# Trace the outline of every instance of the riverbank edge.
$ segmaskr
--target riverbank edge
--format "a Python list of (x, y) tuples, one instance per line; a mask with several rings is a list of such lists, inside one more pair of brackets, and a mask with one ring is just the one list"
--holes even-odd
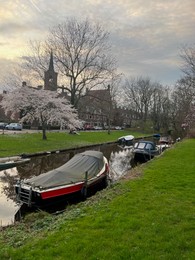
[[(11, 249), (12, 251), (13, 247), (17, 247), (13, 250), (17, 250), (19, 249), (18, 256), (20, 251), (22, 251), (18, 248), (19, 247), (24, 244), (23, 243), (22, 241), (17, 241), (16, 243), (20, 243), (22, 242), (22, 244), (18, 244), (17, 246), (13, 244), (10, 241), (7, 245), (5, 251), (2, 247), (2, 252), (0, 254), (1, 256), (5, 256), (6, 255), (8, 257), (12, 256), (11, 255), (9, 250)], [(19, 231), (15, 230), (15, 232), (11, 233), (10, 233), (11, 231), (7, 233), (7, 238), (11, 239), (10, 236), (10, 234), (14, 234), (16, 235), (16, 239), (13, 239), (15, 242), (19, 234), (20, 239), (22, 238), (20, 232), (23, 228), (22, 227), (17, 229), (19, 229)], [(121, 195), (119, 191), (118, 193), (118, 188), (120, 191), (120, 186), (118, 185), (114, 187), (114, 192), (116, 196)], [(75, 218), (76, 218), (83, 212), (78, 210), (77, 211), (76, 207), (73, 207), (73, 211), (75, 210)], [(39, 231), (36, 229), (38, 233), (39, 232), (45, 232), (43, 231), (44, 227), (48, 232), (49, 230), (52, 231), (50, 229), (46, 229), (48, 228), (43, 226), (42, 227), (41, 229), (40, 223), (39, 221), (39, 227), (40, 229)], [(150, 165), (150, 161), (149, 163), (147, 163), (143, 165), (142, 166), (140, 170), (143, 173), (144, 168)], [(103, 193), (104, 196), (101, 197), (106, 200), (109, 198)], [(74, 217), (74, 213), (73, 215), (74, 211), (71, 216), (70, 218), (73, 219)], [(32, 225), (33, 223), (35, 219), (30, 221)], [(68, 218), (65, 218), (64, 221), (67, 221)], [(89, 201), (87, 202), (85, 202), (89, 204), (91, 202)], [(154, 251), (153, 249), (153, 253), (156, 253), (155, 249)], [(184, 251), (180, 252), (182, 251), (180, 249), (179, 253), (181, 253)], [(71, 209), (70, 208), (68, 212), (70, 212)], [(35, 228), (38, 227), (38, 226), (35, 225)], [(162, 255), (162, 251), (160, 251), (161, 253)], [(155, 169), (152, 170), (156, 171)], [(97, 211), (96, 207), (95, 210)], [(155, 195), (157, 195), (156, 192)], [(42, 237), (43, 236), (39, 237), (42, 238)], [(156, 248), (155, 248), (156, 250), (158, 249)], [(169, 170), (170, 172), (170, 167)], [(163, 196), (164, 192), (162, 195)], [(33, 228), (32, 226), (30, 227)], [(188, 258), (191, 259), (193, 258)], [(28, 231), (27, 233), (29, 233)], [(6, 259), (8, 259), (7, 257)], [(8, 258), (10, 259), (12, 258)], [(19, 259), (18, 257), (17, 259)], [(45, 259), (44, 257), (43, 259)], [(174, 149), (174, 146), (173, 147)], [(155, 174), (156, 176), (156, 173)], [(172, 223), (171, 224), (172, 226)], [(5, 236), (6, 238), (6, 235)], [(174, 240), (175, 242), (175, 239)], [(35, 251), (35, 248), (34, 249)], [(13, 254), (13, 251), (12, 252)]]
[[(45, 151), (33, 153), (31, 154), (25, 153), (18, 155), (21, 156), (23, 158), (28, 158), (33, 157), (46, 155), (51, 154), (67, 152), (70, 152), (81, 149), (88, 149), (94, 147), (102, 146), (104, 145), (117, 144), (117, 141), (110, 141), (112, 142), (107, 142), (94, 144), (83, 146), (74, 147), (70, 148), (58, 149), (57, 150)], [(146, 136), (142, 137), (134, 138), (135, 141), (144, 140), (147, 138), (151, 138), (154, 136)]]

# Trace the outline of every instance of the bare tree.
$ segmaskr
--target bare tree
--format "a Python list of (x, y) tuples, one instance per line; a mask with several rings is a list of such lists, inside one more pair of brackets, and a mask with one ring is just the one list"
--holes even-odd
[(19, 63), (18, 66), (13, 68), (8, 76), (4, 77), (4, 82), (3, 87), (5, 91), (10, 91), (14, 89), (19, 88), (22, 86), (22, 82), (26, 82), (26, 83), (29, 87), (31, 84), (32, 77), (28, 74), (28, 80), (26, 80), (26, 76), (25, 72), (22, 67), (21, 67)]
[[(113, 119), (113, 112), (116, 107), (117, 101), (118, 95), (119, 97), (119, 92), (121, 81), (121, 74), (117, 74), (113, 73), (108, 85), (109, 91), (110, 91), (110, 95), (109, 95), (106, 100), (105, 98), (103, 99), (105, 103), (107, 103), (108, 104), (104, 106), (103, 110), (104, 112), (107, 116), (108, 130), (108, 134), (112, 133), (111, 132), (111, 123)], [(100, 101), (100, 107), (101, 105), (101, 99)]]
[(157, 131), (159, 131), (163, 129), (166, 133), (167, 132), (171, 124), (170, 119), (171, 102), (170, 97), (170, 91), (169, 87), (165, 87), (160, 84), (156, 84), (155, 87), (152, 97), (152, 103), (151, 110), (150, 115), (151, 113), (151, 119), (153, 122), (153, 129)]
[(27, 50), (26, 49), (26, 54), (22, 57), (23, 61), (23, 62), (22, 66), (27, 75), (29, 75), (29, 71), (35, 82), (36, 79), (44, 80), (44, 73), (48, 68), (48, 57), (50, 57), (50, 55), (51, 49), (49, 48), (48, 47), (45, 41), (41, 42), (42, 41), (31, 41), (33, 40), (29, 41), (29, 46)]
[(47, 139), (46, 134), (46, 130), (49, 125), (53, 125), (57, 124), (62, 126), (70, 127), (68, 128), (76, 127), (80, 127), (81, 123), (78, 119), (77, 112), (69, 103), (64, 97), (59, 97), (57, 93), (52, 91), (40, 90), (32, 88), (25, 86), (19, 89), (15, 89), (14, 91), (4, 94), (3, 101), (2, 99), (1, 105), (5, 111), (5, 113), (10, 115), (12, 119), (16, 117), (20, 114), (21, 118), (20, 122), (27, 122), (32, 123), (36, 120), (40, 125), (42, 127), (43, 139)]
[(115, 69), (115, 62), (110, 52), (111, 49), (108, 42), (108, 38), (109, 34), (98, 24), (94, 24), (92, 21), (86, 20), (80, 22), (73, 18), (67, 20), (63, 23), (56, 26), (50, 30), (48, 37), (44, 43), (31, 43), (30, 48), (34, 55), (30, 57), (25, 57), (26, 67), (36, 72), (39, 76), (43, 75), (43, 71), (46, 70), (45, 63), (45, 58), (52, 48), (55, 63), (61, 76), (64, 88), (70, 95), (71, 99), (71, 104), (77, 107), (80, 97), (84, 92), (86, 86), (89, 89), (99, 85), (104, 84), (110, 79)]
[(184, 78), (182, 79), (178, 80), (176, 84), (173, 92), (171, 97), (172, 101), (172, 110), (171, 108), (172, 115), (172, 119), (171, 117), (172, 124), (176, 133), (180, 134), (181, 130), (182, 123), (186, 122), (186, 117), (191, 118), (192, 110), (191, 110), (193, 102), (194, 102), (194, 91), (192, 85)]
[(192, 124), (193, 114), (193, 109), (195, 101), (195, 44), (194, 46), (188, 47), (186, 46), (181, 49), (180, 57), (181, 57), (183, 62), (181, 67), (181, 71), (185, 74), (182, 78), (177, 81), (172, 96), (172, 103), (173, 101), (172, 110), (172, 121), (174, 128), (177, 133), (181, 132), (181, 125), (186, 122), (188, 122), (188, 126)]
[(182, 72), (189, 78), (195, 79), (195, 43), (194, 46), (188, 47), (186, 46), (181, 49), (180, 57), (182, 58), (183, 62), (183, 64), (181, 68)]
[(185, 86), (185, 88), (188, 88), (189, 94), (192, 95), (194, 100), (195, 100), (195, 45), (191, 47), (183, 47), (181, 51), (180, 57), (182, 58), (183, 62), (181, 69), (184, 74), (184, 78), (183, 76), (179, 81), (179, 84)]
[(126, 97), (129, 103), (131, 103), (132, 109), (134, 109), (134, 111), (140, 115), (140, 119), (144, 121), (145, 124), (147, 118), (148, 118), (149, 111), (152, 103), (152, 96), (155, 90), (154, 85), (149, 78), (139, 77), (135, 78), (127, 79), (124, 88)]
[(187, 126), (188, 129), (192, 129), (191, 128), (195, 129), (195, 104), (191, 104), (189, 113), (188, 114), (184, 120), (184, 126)]

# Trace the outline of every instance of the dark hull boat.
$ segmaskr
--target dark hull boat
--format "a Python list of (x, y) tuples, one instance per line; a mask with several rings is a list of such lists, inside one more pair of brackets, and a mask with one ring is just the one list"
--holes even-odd
[(16, 167), (22, 164), (30, 161), (30, 159), (28, 158), (23, 158), (19, 156), (14, 156), (12, 157), (0, 158), (0, 171), (8, 169), (15, 167)]
[(137, 162), (146, 162), (151, 159), (155, 156), (160, 154), (160, 149), (156, 146), (154, 142), (148, 141), (140, 141), (136, 143), (135, 144), (133, 149), (134, 159)]
[(82, 153), (77, 154), (70, 160), (59, 168), (52, 170), (48, 172), (32, 178), (23, 181), (19, 181), (15, 186), (16, 193), (19, 201), (25, 204), (30, 207), (41, 207), (48, 206), (54, 203), (71, 198), (75, 196), (85, 197), (88, 190), (92, 189), (96, 186), (106, 182), (108, 177), (109, 171), (108, 162), (101, 152), (95, 151), (87, 151)]
[(146, 151), (141, 150), (138, 150), (134, 151), (134, 160), (137, 162), (146, 162), (152, 159), (153, 157), (154, 159), (154, 155), (151, 154)]

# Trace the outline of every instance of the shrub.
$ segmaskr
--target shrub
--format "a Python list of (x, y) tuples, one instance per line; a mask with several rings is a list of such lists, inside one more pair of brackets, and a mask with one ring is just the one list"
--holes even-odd
[(195, 128), (193, 128), (189, 130), (188, 137), (191, 138), (195, 138)]

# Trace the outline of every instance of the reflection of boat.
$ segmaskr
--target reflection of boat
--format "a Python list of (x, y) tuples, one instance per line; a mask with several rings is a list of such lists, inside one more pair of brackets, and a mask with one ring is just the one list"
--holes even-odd
[(23, 181), (19, 181), (15, 186), (16, 192), (18, 196), (19, 201), (28, 205), (29, 206), (34, 206), (39, 207), (48, 205), (53, 203), (59, 200), (65, 199), (76, 194), (81, 196), (86, 194), (87, 189), (93, 189), (96, 185), (106, 183), (109, 171), (107, 159), (104, 157), (102, 152), (96, 151), (88, 151), (81, 153), (77, 154), (71, 159), (66, 163), (60, 167), (32, 178)]
[(0, 171), (3, 170), (4, 170), (15, 167), (23, 163), (25, 163), (31, 160), (28, 158), (23, 158), (19, 156), (12, 156), (14, 157), (10, 157), (0, 158)]
[(156, 155), (159, 155), (160, 153), (160, 149), (156, 146), (154, 142), (148, 141), (140, 141), (136, 143), (135, 144), (133, 150), (134, 157), (135, 161), (144, 162), (145, 162), (151, 159)]
[(111, 153), (109, 162), (110, 170), (109, 174), (111, 178), (112, 181), (116, 181), (125, 175), (132, 167), (131, 162), (133, 155), (131, 149), (124, 149), (122, 150), (117, 152), (113, 152)]
[(133, 146), (133, 144), (134, 136), (132, 135), (125, 135), (127, 136), (123, 136), (117, 139), (119, 140), (117, 141), (119, 145), (123, 147), (128, 146)]

